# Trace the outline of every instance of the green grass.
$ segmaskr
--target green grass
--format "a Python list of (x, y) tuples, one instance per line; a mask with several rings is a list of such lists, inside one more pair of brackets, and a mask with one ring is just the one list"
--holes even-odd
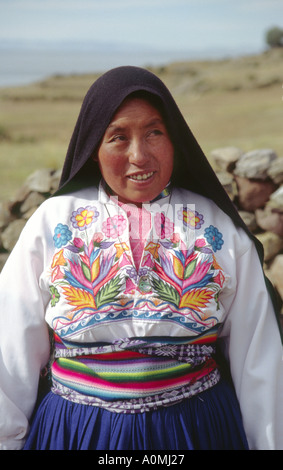
[(0, 190), (0, 201), (11, 199), (22, 185), (26, 178), (37, 169), (45, 168), (58, 169), (62, 167), (65, 155), (65, 144), (54, 141), (41, 141), (37, 143), (13, 143), (7, 142), (0, 144), (1, 174), (0, 179), (1, 183)]
[[(279, 49), (257, 56), (217, 61), (196, 61), (170, 64), (166, 66), (152, 69), (167, 84), (197, 139), (208, 157), (214, 148), (226, 146), (238, 146), (244, 151), (260, 148), (272, 148), (279, 156), (283, 156), (283, 141), (282, 137), (283, 119), (283, 50)], [(99, 75), (56, 76), (28, 86), (0, 89), (0, 201), (12, 197), (28, 175), (39, 168), (60, 168), (64, 160), (68, 145), (81, 105), (82, 100), (88, 88)]]

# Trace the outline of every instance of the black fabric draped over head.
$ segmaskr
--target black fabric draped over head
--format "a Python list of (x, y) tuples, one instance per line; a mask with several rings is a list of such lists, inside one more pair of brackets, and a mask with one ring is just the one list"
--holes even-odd
[[(243, 228), (255, 243), (261, 261), (263, 264), (263, 249), (257, 238), (250, 233), (218, 179), (180, 111), (171, 94), (165, 85), (156, 75), (145, 69), (132, 66), (123, 66), (111, 70), (100, 76), (90, 88), (85, 96), (75, 128), (68, 149), (62, 173), (59, 189), (56, 195), (67, 193), (74, 190), (91, 185), (97, 185), (101, 179), (101, 175), (98, 164), (92, 158), (97, 150), (100, 142), (117, 109), (128, 96), (139, 91), (146, 92), (159, 100), (169, 133), (175, 148), (174, 163), (174, 172), (172, 176), (172, 184), (191, 190), (211, 199), (234, 221), (235, 225)], [(268, 280), (266, 280), (276, 310), (278, 313), (277, 296)]]
[(144, 91), (159, 99), (169, 132), (175, 148), (173, 184), (192, 190), (214, 200), (218, 206), (236, 220), (237, 225), (243, 225), (234, 207), (215, 174), (183, 117), (170, 92), (161, 80), (152, 73), (142, 68), (130, 66), (114, 68), (101, 76), (90, 88), (86, 95), (70, 142), (63, 169), (60, 185), (60, 192), (68, 192), (76, 188), (99, 183), (101, 175), (97, 162), (93, 162), (92, 158), (113, 116), (126, 97), (137, 91)]

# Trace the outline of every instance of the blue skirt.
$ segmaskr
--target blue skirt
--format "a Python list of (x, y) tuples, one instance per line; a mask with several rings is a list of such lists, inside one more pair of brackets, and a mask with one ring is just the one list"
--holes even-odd
[(50, 392), (44, 397), (37, 410), (31, 425), (31, 429), (24, 450), (173, 450), (249, 450), (243, 426), (238, 402), (233, 389), (230, 384), (225, 381), (221, 380), (216, 386), (194, 397), (174, 405), (143, 413), (129, 414), (116, 413), (92, 406), (79, 404), (67, 400)]

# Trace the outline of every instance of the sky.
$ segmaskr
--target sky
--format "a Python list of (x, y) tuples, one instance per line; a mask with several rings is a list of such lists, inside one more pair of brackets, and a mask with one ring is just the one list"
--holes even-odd
[(0, 48), (8, 40), (20, 40), (23, 45), (26, 41), (35, 46), (44, 40), (51, 44), (58, 41), (75, 42), (86, 45), (90, 43), (115, 44), (117, 48), (125, 46), (132, 49), (147, 48), (180, 51), (184, 50), (200, 52), (206, 51), (255, 52), (263, 50), (265, 46), (265, 32), (273, 26), (283, 27), (283, 0), (86, 0), (0, 0)]

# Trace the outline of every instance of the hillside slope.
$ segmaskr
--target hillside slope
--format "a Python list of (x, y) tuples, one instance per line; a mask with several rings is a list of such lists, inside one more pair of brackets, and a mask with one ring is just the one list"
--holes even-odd
[[(213, 149), (226, 146), (236, 146), (246, 151), (258, 148), (271, 148), (283, 157), (283, 141), (282, 137), (283, 121), (283, 49), (266, 51), (263, 55), (241, 57), (216, 61), (196, 61), (172, 63), (161, 67), (151, 68), (168, 86), (180, 107), (188, 123), (208, 157)], [(64, 159), (72, 131), (78, 115), (84, 94), (99, 74), (88, 75), (56, 76), (28, 86), (0, 89), (0, 201), (13, 195), (25, 178), (37, 168), (60, 168)]]

